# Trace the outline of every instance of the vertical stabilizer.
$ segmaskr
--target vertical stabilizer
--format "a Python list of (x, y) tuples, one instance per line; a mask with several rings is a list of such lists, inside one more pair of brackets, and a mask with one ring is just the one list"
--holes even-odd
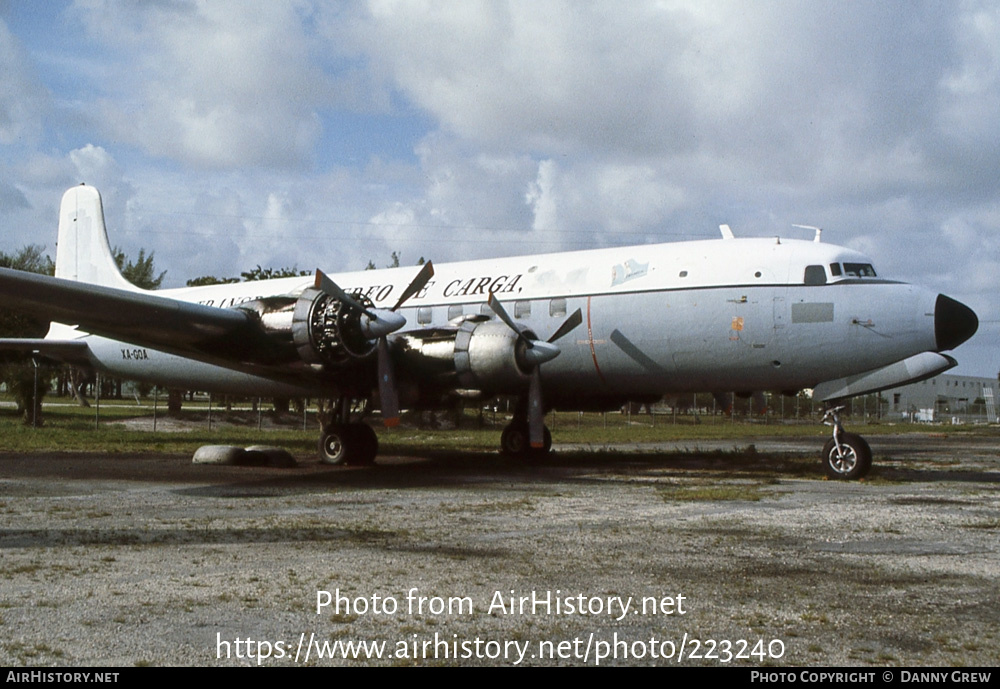
[(86, 185), (79, 185), (66, 191), (62, 198), (60, 209), (55, 270), (55, 277), (126, 290), (140, 291), (120, 274), (107, 238), (101, 195), (96, 188)]

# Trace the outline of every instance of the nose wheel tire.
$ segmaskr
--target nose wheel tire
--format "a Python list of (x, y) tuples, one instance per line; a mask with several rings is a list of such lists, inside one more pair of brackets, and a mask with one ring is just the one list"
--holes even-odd
[(872, 452), (867, 442), (861, 436), (851, 433), (843, 432), (840, 437), (840, 453), (833, 438), (829, 440), (824, 447), (823, 454), (823, 462), (826, 475), (831, 479), (842, 480), (856, 480), (862, 478), (868, 474), (872, 465)]

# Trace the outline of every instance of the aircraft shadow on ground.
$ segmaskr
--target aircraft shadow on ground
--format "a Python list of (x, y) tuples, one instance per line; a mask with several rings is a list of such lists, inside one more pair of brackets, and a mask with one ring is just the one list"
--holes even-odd
[[(507, 485), (523, 491), (548, 490), (554, 485), (620, 483), (623, 477), (645, 487), (650, 480), (675, 482), (748, 481), (780, 483), (782, 479), (823, 480), (816, 458), (810, 454), (731, 451), (648, 453), (563, 452), (530, 462), (508, 459), (493, 452), (445, 451), (436, 450), (385, 458), (385, 463), (367, 467), (326, 467), (302, 463), (298, 470), (195, 466), (174, 458), (160, 464), (171, 467), (166, 476), (145, 476), (145, 480), (170, 482), (180, 480), (191, 485), (172, 489), (173, 493), (193, 498), (262, 499), (355, 490), (377, 489), (404, 490), (434, 488), (473, 491)], [(399, 531), (320, 524), (310, 520), (299, 524), (280, 524), (268, 527), (193, 527), (189, 524), (152, 530), (143, 526), (127, 527), (75, 526), (68, 528), (24, 528), (0, 529), (0, 550), (22, 548), (101, 545), (221, 544), (295, 542), (350, 544), (396, 551), (425, 552), (476, 558), (506, 557), (508, 553), (502, 548), (412, 543), (405, 533)], [(1000, 472), (932, 466), (889, 458), (874, 470), (870, 481), (894, 484), (949, 482), (976, 484), (1000, 484)], [(94, 470), (59, 476), (63, 481), (112, 479), (135, 480), (140, 472), (123, 479), (118, 462)], [(344, 495), (337, 505), (349, 507), (352, 499)], [(908, 500), (894, 493), (886, 500)]]
[[(744, 448), (735, 450), (628, 453), (583, 451), (561, 452), (530, 460), (509, 459), (489, 451), (430, 450), (415, 452), (368, 467), (331, 467), (308, 474), (278, 475), (178, 489), (178, 493), (197, 496), (260, 497), (266, 493), (286, 495), (290, 492), (321, 492), (335, 488), (380, 488), (401, 489), (439, 487), (474, 489), (501, 483), (544, 486), (555, 483), (617, 481), (623, 476), (663, 480), (683, 479), (780, 481), (784, 479), (827, 480), (814, 453), (763, 453)], [(1000, 483), (1000, 472), (972, 469), (948, 468), (883, 458), (868, 477), (868, 482), (916, 483), (929, 482)]]
[(15, 549), (104, 546), (109, 547), (154, 547), (184, 545), (214, 545), (288, 543), (329, 543), (331, 547), (343, 548), (352, 546), (379, 549), (396, 552), (427, 553), (456, 557), (481, 558), (506, 558), (512, 554), (506, 549), (494, 547), (465, 547), (453, 544), (427, 543), (415, 543), (407, 532), (367, 528), (344, 528), (314, 524), (296, 525), (256, 527), (226, 527), (199, 528), (187, 526), (150, 530), (143, 526), (115, 528), (84, 527), (60, 529), (0, 529), (0, 551)]

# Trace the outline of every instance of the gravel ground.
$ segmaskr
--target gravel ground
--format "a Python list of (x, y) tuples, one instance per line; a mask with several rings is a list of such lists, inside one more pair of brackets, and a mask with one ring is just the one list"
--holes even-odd
[[(374, 468), (328, 468), (303, 457), (295, 469), (196, 466), (177, 456), (0, 455), (0, 664), (13, 666), (476, 664), (645, 665), (649, 664), (834, 665), (997, 665), (1000, 661), (1000, 445), (995, 438), (901, 436), (870, 438), (878, 468), (866, 483), (825, 482), (801, 440), (755, 440), (756, 451), (733, 451), (730, 443), (626, 448), (627, 452), (565, 446), (539, 466), (523, 466), (487, 453), (444, 453), (385, 458)], [(326, 591), (332, 600), (316, 614)]]

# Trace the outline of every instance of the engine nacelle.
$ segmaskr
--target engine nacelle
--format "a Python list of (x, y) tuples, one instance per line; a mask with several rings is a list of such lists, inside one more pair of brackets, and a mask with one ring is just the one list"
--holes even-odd
[[(301, 358), (309, 363), (339, 366), (352, 360), (368, 357), (375, 349), (378, 342), (366, 338), (361, 332), (360, 325), (361, 311), (320, 290), (310, 288), (305, 290), (296, 303), (292, 321), (292, 338)], [(368, 308), (373, 303), (366, 298), (358, 296), (358, 301)]]
[[(268, 336), (292, 345), (301, 360), (311, 365), (339, 367), (356, 360), (366, 358), (374, 352), (377, 346), (377, 340), (367, 338), (362, 332), (360, 323), (362, 315), (358, 309), (323, 291), (313, 288), (306, 288), (298, 298), (275, 298), (258, 300), (239, 305), (241, 309), (255, 313)], [(357, 300), (367, 308), (373, 303), (364, 296), (355, 296)]]
[[(520, 392), (529, 382), (530, 367), (524, 365), (525, 343), (504, 323), (493, 321), (474, 323), (466, 321), (456, 334), (454, 355), (456, 372), (463, 387), (471, 387), (502, 393)], [(532, 332), (529, 337), (535, 338)]]
[[(471, 392), (480, 391), (491, 393), (519, 393), (529, 385), (531, 367), (526, 362), (524, 355), (525, 345), (511, 329), (501, 322), (476, 319), (465, 320), (458, 328), (411, 332), (401, 336), (403, 356), (409, 364), (407, 368), (417, 377), (429, 382), (436, 381), (451, 389)], [(527, 335), (534, 339), (534, 334), (529, 331)]]

